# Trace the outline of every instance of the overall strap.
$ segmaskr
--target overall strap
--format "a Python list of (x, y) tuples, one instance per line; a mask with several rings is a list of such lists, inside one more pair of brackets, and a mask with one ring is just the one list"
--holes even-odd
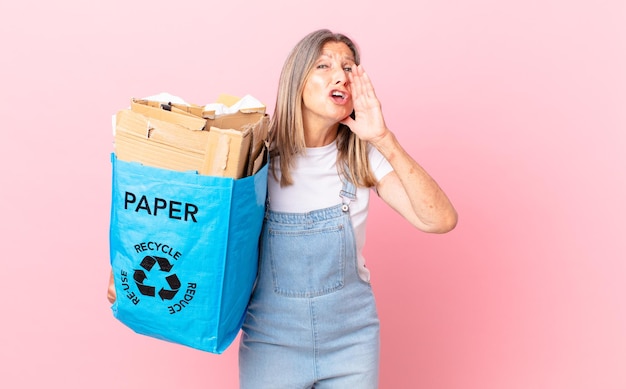
[(352, 182), (352, 181), (348, 179), (349, 175), (348, 167), (346, 165), (344, 168), (344, 173), (341, 177), (343, 184), (343, 186), (340, 192), (340, 196), (342, 199), (342, 212), (349, 212), (349, 206), (350, 202), (356, 199), (356, 186)]

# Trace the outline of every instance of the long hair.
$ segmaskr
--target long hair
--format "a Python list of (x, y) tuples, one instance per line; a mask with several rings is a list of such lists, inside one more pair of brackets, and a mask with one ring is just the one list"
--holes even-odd
[[(279, 80), (275, 111), (270, 122), (270, 157), (273, 175), (277, 178), (275, 160), (279, 158), (281, 178), (280, 185), (284, 186), (293, 184), (293, 180), (290, 172), (297, 154), (304, 152), (306, 147), (305, 142), (302, 112), (302, 97), (305, 84), (311, 70), (322, 52), (323, 46), (329, 42), (340, 42), (346, 44), (352, 52), (356, 64), (361, 63), (358, 49), (354, 42), (345, 35), (325, 29), (321, 29), (308, 34), (291, 51), (284, 64)], [(337, 166), (339, 173), (344, 176), (358, 186), (370, 187), (376, 185), (376, 181), (370, 169), (367, 154), (367, 142), (361, 140), (345, 125), (339, 124), (337, 139), (338, 155)], [(347, 166), (347, 173), (343, 170)]]

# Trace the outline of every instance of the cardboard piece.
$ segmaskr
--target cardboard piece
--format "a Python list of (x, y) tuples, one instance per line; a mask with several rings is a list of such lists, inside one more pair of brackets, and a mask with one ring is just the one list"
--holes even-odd
[[(258, 107), (216, 116), (215, 111), (206, 111), (203, 106), (192, 105), (166, 104), (149, 100), (131, 99), (131, 108), (117, 111), (115, 125), (115, 153), (118, 159), (156, 167), (180, 171), (196, 171), (200, 174), (236, 178), (240, 178), (254, 174), (263, 166), (266, 156), (269, 119), (264, 107)], [(229, 106), (233, 105), (231, 96), (223, 95), (217, 101)]]
[(136, 112), (168, 122), (182, 125), (192, 130), (203, 130), (206, 125), (206, 121), (202, 118), (202, 107), (192, 106), (187, 106), (169, 103), (165, 104), (159, 102), (146, 100), (131, 99), (131, 110)]

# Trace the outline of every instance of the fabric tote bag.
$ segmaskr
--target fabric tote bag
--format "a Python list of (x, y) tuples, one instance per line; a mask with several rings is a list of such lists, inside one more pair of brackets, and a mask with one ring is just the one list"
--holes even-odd
[(220, 354), (231, 344), (240, 330), (257, 273), (258, 259), (258, 243), (264, 215), (267, 184), (267, 164), (253, 176), (237, 179), (200, 175), (195, 172), (179, 172), (118, 160), (112, 153), (112, 195), (110, 227), (110, 258), (117, 297), (111, 309), (117, 319), (137, 333), (213, 353)]

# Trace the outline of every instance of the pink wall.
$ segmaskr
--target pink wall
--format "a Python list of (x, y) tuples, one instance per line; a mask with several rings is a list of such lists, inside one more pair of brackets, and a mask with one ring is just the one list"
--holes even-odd
[(112, 318), (105, 296), (108, 273), (108, 226), (110, 190), (111, 113), (127, 106), (129, 99), (166, 91), (198, 104), (209, 102), (222, 92), (239, 95), (250, 93), (273, 108), (278, 71), (290, 47), (313, 28), (326, 27), (348, 33), (361, 45), (364, 63), (382, 100), (388, 124), (416, 159), (432, 173), (454, 201), (461, 217), (456, 231), (440, 237), (414, 231), (374, 199), (366, 253), (382, 317), (382, 388), (485, 389), (626, 388), (626, 245), (623, 240), (626, 191), (626, 9), (623, 1), (542, 0), (512, 1), (320, 1), (310, 4), (294, 1), (243, 2), (77, 1), (53, 2), (6, 2), (0, 5), (1, 73), (0, 113), (2, 130), (0, 221), (3, 283), (0, 379), (7, 388), (63, 387), (70, 388), (237, 388), (236, 346), (219, 357), (137, 335)]

